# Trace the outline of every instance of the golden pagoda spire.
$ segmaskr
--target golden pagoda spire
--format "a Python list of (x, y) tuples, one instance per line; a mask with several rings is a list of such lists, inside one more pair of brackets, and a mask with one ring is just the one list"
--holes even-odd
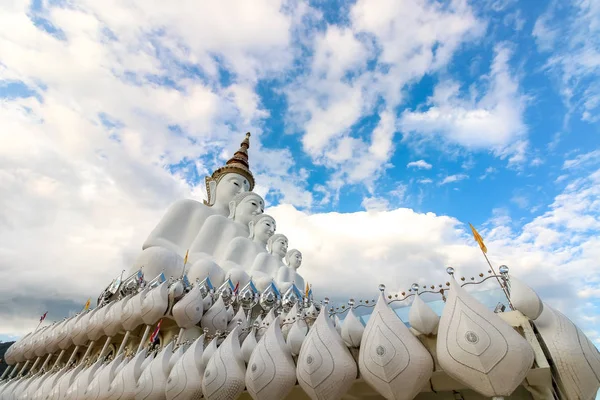
[(254, 187), (254, 178), (250, 170), (248, 156), (248, 150), (250, 146), (249, 139), (251, 135), (248, 131), (244, 139), (240, 144), (240, 147), (226, 163), (225, 165), (215, 170), (210, 177), (206, 177), (205, 179), (208, 201), (204, 200), (204, 204), (211, 206), (214, 202), (212, 198), (211, 193), (214, 189), (222, 177), (228, 173), (236, 173), (245, 177), (249, 183), (249, 190), (251, 191)]

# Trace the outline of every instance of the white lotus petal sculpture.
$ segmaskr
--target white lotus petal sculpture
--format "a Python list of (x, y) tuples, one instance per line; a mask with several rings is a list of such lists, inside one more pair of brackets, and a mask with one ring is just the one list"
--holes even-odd
[(523, 282), (517, 278), (510, 276), (510, 299), (514, 308), (532, 320), (537, 319), (543, 310), (543, 304), (536, 292)]
[(307, 323), (302, 319), (297, 319), (292, 325), (286, 339), (286, 342), (290, 350), (291, 354), (295, 356), (299, 355), (301, 348), (308, 333), (309, 329)]
[(452, 278), (448, 298), (440, 321), (437, 340), (437, 354), (439, 363), (447, 374), (483, 395), (488, 397), (509, 396), (522, 382), (534, 362), (534, 353), (528, 342), (500, 317), (477, 301)]
[(393, 400), (409, 400), (414, 398), (428, 382), (433, 372), (433, 361), (431, 356), (421, 343), (410, 331), (393, 310), (389, 307), (382, 291), (366, 326), (362, 337), (358, 362), (360, 373), (364, 380), (386, 399)]
[(145, 347), (131, 359), (127, 363), (116, 375), (111, 383), (109, 391), (109, 398), (112, 400), (125, 400), (134, 399), (137, 386), (137, 382), (143, 371), (142, 367), (147, 355), (147, 350)]
[(123, 360), (124, 353), (121, 353), (100, 371), (96, 375), (92, 380), (86, 391), (85, 396), (86, 400), (93, 400), (106, 399), (112, 382), (116, 375), (116, 370)]
[(200, 369), (204, 372), (210, 360), (216, 351), (217, 349), (218, 338), (216, 336), (206, 347), (203, 352), (200, 361)]
[(200, 285), (194, 285), (194, 287), (177, 302), (173, 307), (172, 312), (174, 320), (180, 328), (189, 328), (197, 324), (201, 319), (204, 311), (202, 294)]
[[(317, 319), (303, 342), (297, 362), (297, 376), (299, 384), (312, 400), (338, 400), (349, 390), (357, 375), (357, 366), (352, 356), (327, 315), (327, 307), (323, 306)], [(293, 331), (293, 326), (288, 336), (288, 340)]]
[(227, 319), (227, 309), (221, 296), (217, 300), (204, 315), (201, 320), (201, 327), (207, 329), (210, 334), (214, 334), (218, 331), (225, 331), (227, 327), (228, 320)]
[(165, 392), (167, 380), (175, 361), (183, 354), (183, 347), (179, 347), (174, 351), (174, 343), (172, 341), (164, 347), (154, 359), (143, 371), (137, 383), (137, 390), (135, 396), (135, 400), (161, 400), (165, 398)]
[(226, 338), (213, 355), (207, 365), (202, 382), (202, 391), (205, 397), (209, 400), (234, 400), (243, 392), (245, 385), (245, 375), (246, 371), (244, 362), (241, 354), (239, 342), (239, 327), (236, 327)]
[(544, 304), (542, 314), (536, 319), (535, 324), (553, 360), (558, 377), (558, 384), (568, 399), (594, 399), (600, 386), (600, 354), (598, 350), (585, 334), (564, 315), (546, 304)]
[(282, 334), (278, 316), (269, 327), (267, 331), (256, 347), (250, 358), (245, 379), (247, 390), (254, 400), (275, 400), (284, 399), (292, 390), (296, 382), (296, 367)]
[(242, 356), (245, 362), (248, 363), (255, 348), (257, 344), (256, 335), (256, 327), (252, 327), (251, 331), (246, 337), (243, 342), (241, 346), (241, 350)]
[(361, 342), (365, 328), (361, 321), (357, 318), (354, 312), (353, 308), (350, 308), (346, 317), (342, 323), (341, 330), (341, 336), (344, 341), (348, 347), (358, 348)]
[(243, 308), (241, 307), (240, 306), (237, 312), (233, 317), (229, 323), (227, 327), (227, 330), (231, 331), (232, 330), (237, 326), (239, 321), (241, 329), (243, 329), (247, 327), (247, 318)]
[(416, 294), (413, 302), (409, 311), (409, 322), (412, 328), (425, 335), (429, 335), (437, 333), (438, 326), (440, 317), (435, 313), (431, 307), (424, 302), (418, 294)]
[(172, 369), (168, 379), (165, 391), (166, 400), (192, 400), (199, 399), (202, 395), (202, 381), (204, 370), (201, 364), (201, 360), (204, 349), (204, 342), (205, 336), (202, 335), (188, 348)]
[(149, 291), (143, 299), (141, 313), (141, 318), (146, 325), (153, 325), (157, 323), (160, 318), (164, 315), (167, 310), (169, 304), (168, 297), (168, 292), (169, 286), (168, 281), (164, 281), (154, 288)]

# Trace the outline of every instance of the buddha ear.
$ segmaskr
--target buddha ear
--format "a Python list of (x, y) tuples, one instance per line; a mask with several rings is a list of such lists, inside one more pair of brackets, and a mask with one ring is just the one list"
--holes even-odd
[(216, 199), (217, 183), (215, 180), (210, 180), (208, 183), (208, 205), (212, 206), (213, 205), (214, 205)]
[(230, 201), (229, 204), (229, 210), (230, 212), (228, 218), (233, 219), (235, 215), (236, 204), (235, 201)]
[(249, 236), (248, 238), (252, 240), (254, 237), (254, 227), (255, 223), (254, 221), (250, 221), (248, 224), (249, 232)]

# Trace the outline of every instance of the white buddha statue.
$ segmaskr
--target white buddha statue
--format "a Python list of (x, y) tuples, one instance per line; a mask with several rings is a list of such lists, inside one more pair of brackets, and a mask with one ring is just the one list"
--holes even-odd
[[(222, 268), (223, 260), (218, 265), (214, 258), (201, 258), (193, 263), (187, 272), (188, 278), (192, 280), (198, 279), (202, 280), (209, 277), (214, 286), (218, 286), (223, 283), (228, 275), (234, 284), (239, 282), (241, 286), (245, 285), (249, 280), (248, 274), (243, 270), (243, 265), (247, 265), (251, 266), (256, 255), (260, 252), (266, 252), (265, 245), (269, 238), (273, 234), (275, 227), (275, 222), (273, 218), (265, 214), (256, 216), (248, 223), (249, 237), (238, 237), (232, 240), (224, 253), (225, 259), (229, 261), (226, 268)], [(241, 265), (234, 262), (239, 261)]]
[(231, 159), (227, 161), (226, 165), (215, 170), (211, 176), (205, 178), (208, 198), (203, 204), (195, 200), (189, 199), (178, 200), (173, 204), (143, 244), (143, 249), (158, 246), (171, 250), (181, 256), (185, 254), (190, 245), (196, 237), (206, 220), (213, 215), (220, 215), (225, 217), (230, 214), (229, 203), (236, 194), (253, 190), (254, 184), (254, 178), (249, 169), (248, 156), (249, 141), (250, 133), (247, 134), (240, 148)]
[(234, 283), (240, 282), (240, 287), (245, 285), (249, 280), (249, 276), (247, 272), (251, 269), (253, 263), (257, 255), (261, 253), (266, 253), (266, 245), (269, 239), (274, 233), (276, 229), (276, 223), (273, 217), (263, 214), (256, 217), (248, 223), (250, 233), (248, 237), (238, 237), (232, 240), (227, 247), (219, 263), (223, 270), (227, 272)]
[(288, 265), (280, 267), (276, 276), (276, 282), (277, 286), (282, 293), (286, 291), (294, 283), (299, 290), (304, 290), (304, 279), (297, 271), (302, 262), (302, 254), (298, 249), (293, 249), (288, 251), (285, 257), (285, 263)]
[(249, 273), (252, 277), (258, 289), (262, 291), (270, 284), (271, 280), (274, 280), (280, 267), (285, 266), (282, 260), (286, 256), (288, 244), (288, 240), (286, 236), (282, 234), (275, 234), (270, 237), (267, 243), (267, 253), (261, 253), (257, 255), (250, 269)]
[(200, 231), (190, 246), (188, 261), (193, 262), (202, 259), (218, 260), (225, 251), (230, 242), (237, 237), (247, 238), (249, 234), (249, 225), (256, 216), (264, 213), (264, 201), (261, 196), (253, 192), (243, 192), (236, 195), (229, 204), (230, 215), (227, 217), (220, 215), (213, 215), (207, 218)]

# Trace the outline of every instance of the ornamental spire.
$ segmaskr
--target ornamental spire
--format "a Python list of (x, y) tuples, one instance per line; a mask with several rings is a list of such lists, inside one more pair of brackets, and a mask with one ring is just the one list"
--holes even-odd
[(226, 163), (225, 165), (215, 170), (210, 177), (205, 178), (208, 201), (205, 200), (205, 204), (211, 206), (214, 204), (214, 189), (223, 176), (229, 173), (236, 173), (245, 177), (249, 183), (249, 190), (252, 191), (255, 183), (254, 178), (250, 170), (248, 156), (248, 150), (250, 146), (249, 139), (251, 135), (248, 131), (244, 139), (240, 144), (240, 147)]

